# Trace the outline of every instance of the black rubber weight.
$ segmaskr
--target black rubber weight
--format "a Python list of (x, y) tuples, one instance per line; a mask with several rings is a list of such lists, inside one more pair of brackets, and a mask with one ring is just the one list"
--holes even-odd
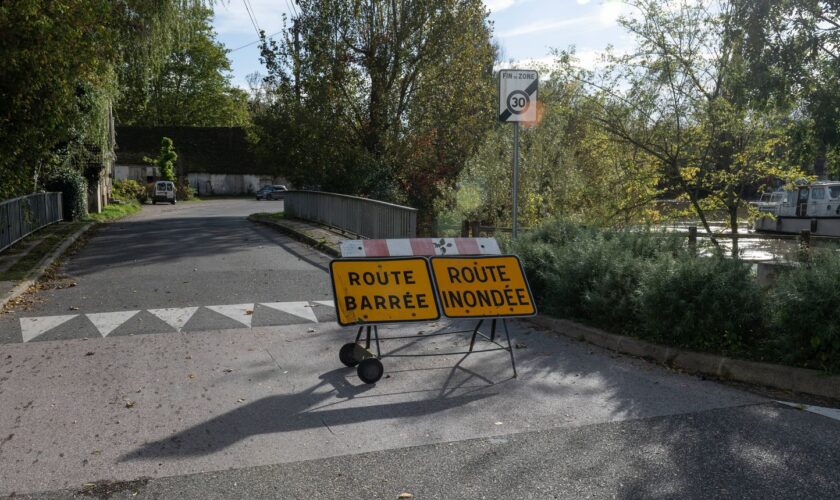
[(342, 364), (346, 366), (351, 367), (355, 366), (360, 363), (355, 357), (354, 353), (356, 347), (355, 343), (347, 343), (340, 348), (339, 354), (339, 358)]
[(382, 376), (384, 372), (384, 368), (382, 364), (378, 359), (373, 358), (369, 358), (360, 362), (357, 371), (359, 377), (364, 383), (372, 384), (378, 381)]

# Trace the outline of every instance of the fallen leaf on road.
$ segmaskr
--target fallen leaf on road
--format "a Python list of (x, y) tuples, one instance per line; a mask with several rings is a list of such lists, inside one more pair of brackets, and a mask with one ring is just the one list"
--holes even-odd
[(190, 373), (189, 375), (188, 373), (188, 378), (193, 379), (197, 378), (196, 377), (196, 374), (192, 373)]
[(132, 408), (135, 406), (135, 402), (133, 400), (127, 399), (125, 401), (125, 407), (128, 408)]
[(229, 373), (233, 371), (232, 369), (228, 368), (227, 368), (223, 370), (225, 373)]
[(253, 310), (246, 310), (245, 313), (245, 315), (251, 315), (253, 314)]

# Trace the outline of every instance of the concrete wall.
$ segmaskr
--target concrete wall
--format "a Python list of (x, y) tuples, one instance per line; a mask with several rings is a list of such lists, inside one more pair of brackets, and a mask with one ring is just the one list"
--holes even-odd
[[(288, 186), (287, 182), (281, 177), (266, 175), (242, 174), (228, 174), (188, 173), (187, 180), (190, 186), (196, 189), (198, 196), (219, 195), (234, 195), (254, 193), (262, 187), (271, 184), (283, 184)], [(157, 168), (143, 165), (116, 165), (114, 169), (116, 181), (131, 179), (145, 184), (149, 177), (157, 177)]]
[(254, 193), (264, 186), (272, 184), (286, 184), (284, 178), (268, 175), (191, 173), (187, 175), (189, 185), (196, 189), (199, 196), (214, 195), (226, 195), (249, 194)]
[(157, 177), (157, 167), (138, 165), (114, 165), (114, 178), (116, 181), (129, 180), (134, 180), (146, 185), (148, 177)]

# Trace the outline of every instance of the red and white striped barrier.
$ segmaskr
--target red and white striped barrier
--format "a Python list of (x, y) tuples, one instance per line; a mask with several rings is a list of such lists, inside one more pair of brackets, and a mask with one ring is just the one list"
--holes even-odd
[(410, 239), (349, 240), (345, 240), (340, 243), (341, 257), (388, 257), (411, 256), (462, 255), (500, 255), (501, 253), (498, 243), (494, 238), (414, 238)]

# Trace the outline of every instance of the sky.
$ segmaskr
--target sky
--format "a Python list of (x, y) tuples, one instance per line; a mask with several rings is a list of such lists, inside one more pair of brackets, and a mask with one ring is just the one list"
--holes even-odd
[[(520, 67), (527, 67), (529, 62), (549, 62), (551, 48), (564, 49), (574, 45), (582, 65), (591, 66), (600, 52), (610, 45), (619, 50), (630, 46), (630, 39), (617, 24), (617, 19), (626, 9), (622, 2), (614, 0), (483, 0), (491, 13), (490, 18), (494, 25), (494, 37), (501, 47), (503, 61), (518, 61)], [(247, 89), (246, 76), (254, 72), (265, 72), (259, 61), (257, 28), (265, 30), (267, 34), (273, 34), (283, 29), (283, 15), (290, 16), (294, 0), (227, 0), (215, 6), (214, 26), (219, 39), (230, 51), (234, 84)], [(245, 7), (246, 3), (252, 9), (253, 21)]]

